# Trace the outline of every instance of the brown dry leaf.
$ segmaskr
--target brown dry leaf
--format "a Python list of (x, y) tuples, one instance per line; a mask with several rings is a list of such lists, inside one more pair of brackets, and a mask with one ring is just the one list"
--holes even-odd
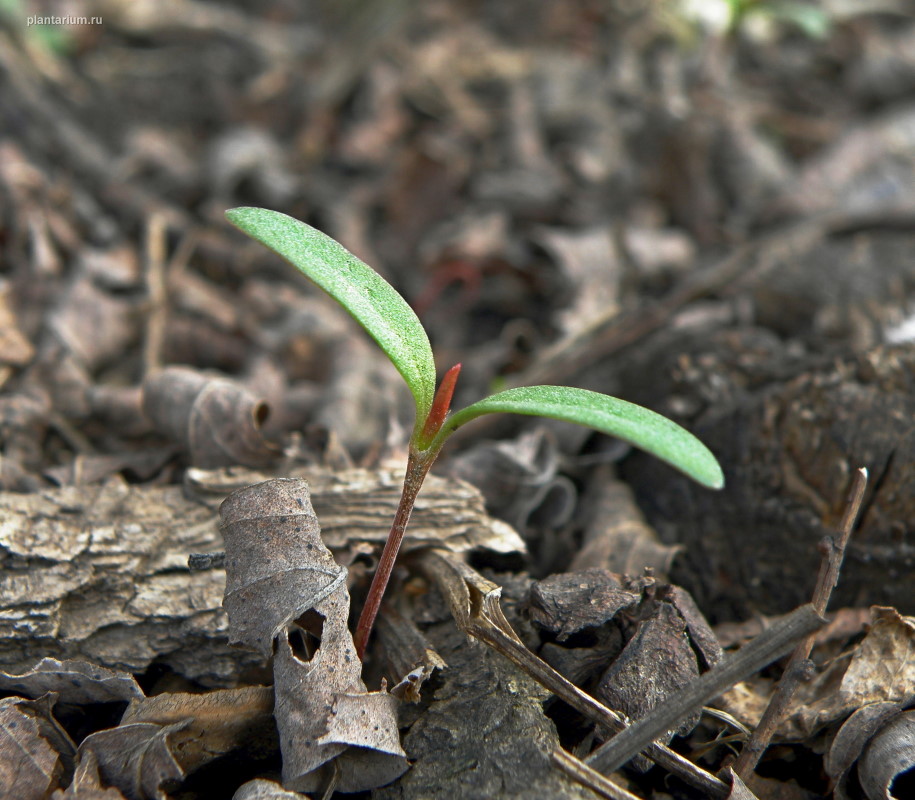
[(50, 713), (50, 704), (40, 704), (14, 697), (0, 700), (0, 787), (3, 791), (3, 796), (20, 800), (44, 800), (53, 789), (57, 788), (66, 768), (61, 755), (71, 757), (73, 744), (69, 743), (70, 753), (63, 754), (55, 746), (65, 733), (49, 737)]
[(139, 310), (135, 301), (129, 301), (99, 287), (96, 282), (86, 271), (75, 279), (62, 299), (60, 306), (50, 318), (50, 323), (53, 333), (69, 352), (75, 356), (81, 366), (93, 372), (116, 359), (129, 349), (139, 334)]
[(568, 479), (558, 474), (559, 454), (556, 441), (545, 428), (539, 427), (510, 441), (484, 442), (470, 448), (452, 459), (448, 465), (449, 474), (467, 481), (480, 489), (485, 498), (488, 511), (523, 531), (535, 516), (538, 524), (553, 528), (560, 527), (567, 522), (575, 505), (575, 488)]
[(619, 305), (619, 291), (623, 268), (611, 230), (604, 226), (598, 226), (581, 231), (572, 231), (561, 229), (541, 228), (535, 239), (555, 260), (564, 276), (574, 288), (574, 301), (571, 307), (563, 310), (556, 322), (566, 335), (572, 335), (586, 329), (596, 321), (611, 316)]
[(240, 464), (252, 467), (265, 467), (277, 458), (279, 451), (264, 440), (259, 429), (269, 413), (269, 408), (265, 402), (254, 397), (247, 389), (228, 379), (210, 377), (188, 368), (169, 367), (149, 377), (143, 385), (143, 408), (158, 430), (184, 446), (193, 465), (208, 468)]
[(862, 642), (850, 653), (836, 659), (814, 680), (803, 686), (796, 703), (794, 712), (780, 732), (789, 739), (805, 739), (825, 725), (840, 720), (862, 706), (877, 702), (900, 702), (915, 695), (915, 618), (902, 616), (893, 608), (875, 606), (872, 610), (873, 618), (872, 626)]
[(20, 328), (11, 305), (11, 291), (9, 285), (3, 285), (0, 289), (0, 363), (18, 367), (24, 366), (34, 357), (35, 348)]
[(202, 694), (166, 693), (132, 701), (121, 720), (120, 726), (141, 722), (165, 725), (176, 723), (187, 723), (170, 736), (169, 745), (182, 769), (189, 773), (212, 760), (232, 751), (247, 747), (264, 751), (272, 740), (275, 747), (275, 727), (273, 719), (273, 688), (256, 686), (214, 691)]
[(55, 692), (59, 702), (81, 705), (94, 703), (125, 702), (143, 699), (144, 694), (131, 673), (112, 670), (83, 661), (75, 660), (61, 661), (51, 658), (44, 658), (31, 669), (19, 675), (0, 672), (0, 690), (18, 693), (27, 697), (36, 698), (49, 692)]
[(112, 787), (102, 788), (97, 759), (92, 751), (87, 751), (81, 759), (72, 781), (66, 790), (56, 790), (51, 796), (51, 800), (126, 800), (124, 796), (118, 789)]
[(98, 770), (103, 782), (118, 789), (129, 800), (165, 800), (165, 787), (176, 785), (184, 778), (184, 772), (173, 754), (174, 746), (168, 739), (186, 727), (186, 722), (162, 726), (152, 723), (136, 723), (119, 726), (91, 734), (80, 744), (78, 755), (80, 765), (86, 758), (94, 758), (98, 765)]
[(274, 653), (275, 713), (283, 758), (283, 783), (289, 788), (306, 792), (328, 787), (332, 780), (339, 791), (362, 791), (388, 783), (408, 769), (396, 725), (397, 700), (386, 692), (368, 693), (361, 679), (361, 666), (348, 628), (349, 598), (345, 585), (346, 570), (336, 564), (321, 540), (319, 526), (310, 501), (307, 484), (303, 480), (277, 479), (235, 491), (219, 508), (226, 545), (226, 602), (232, 640), (245, 643), (268, 655)]

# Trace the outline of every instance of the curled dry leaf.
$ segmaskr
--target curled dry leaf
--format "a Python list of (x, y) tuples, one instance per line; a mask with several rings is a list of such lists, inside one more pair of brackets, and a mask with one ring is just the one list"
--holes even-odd
[(789, 739), (805, 739), (826, 725), (840, 720), (862, 706), (878, 702), (902, 702), (915, 694), (915, 618), (900, 615), (894, 608), (874, 607), (872, 627), (863, 640), (850, 652), (833, 660), (825, 670), (801, 690), (794, 712), (780, 732)]
[(586, 519), (583, 543), (571, 562), (570, 571), (594, 567), (604, 567), (617, 574), (641, 575), (646, 567), (650, 567), (655, 577), (663, 581), (669, 572), (675, 556), (683, 546), (662, 544), (656, 532), (647, 523), (635, 500), (630, 485), (616, 478), (613, 467), (604, 465), (594, 471), (582, 501)]
[(34, 699), (51, 691), (56, 694), (59, 702), (81, 705), (94, 703), (125, 702), (142, 699), (144, 694), (131, 673), (112, 670), (83, 661), (75, 660), (60, 661), (53, 658), (44, 658), (31, 669), (19, 675), (0, 672), (0, 690), (17, 693)]
[(266, 655), (274, 653), (275, 713), (283, 759), (283, 785), (298, 791), (315, 791), (333, 784), (342, 792), (366, 791), (394, 780), (408, 768), (400, 743), (396, 720), (397, 699), (385, 692), (368, 693), (361, 679), (361, 665), (348, 629), (349, 599), (345, 585), (346, 570), (336, 564), (321, 540), (319, 526), (310, 501), (307, 484), (303, 480), (277, 479), (236, 491), (219, 507), (226, 546), (227, 584), (225, 598), (232, 640), (254, 646)]
[(143, 409), (158, 430), (184, 446), (193, 465), (208, 468), (240, 464), (252, 467), (266, 466), (277, 457), (279, 451), (264, 440), (260, 429), (270, 410), (265, 402), (256, 398), (245, 388), (230, 380), (209, 377), (189, 368), (169, 367), (147, 379), (143, 387)]
[(847, 783), (850, 773), (870, 739), (885, 725), (900, 714), (900, 704), (893, 702), (878, 702), (865, 705), (855, 711), (842, 725), (834, 737), (824, 760), (824, 769), (836, 786), (835, 793), (838, 800), (848, 800)]
[(59, 784), (65, 770), (62, 754), (55, 744), (62, 738), (66, 741), (65, 734), (52, 727), (49, 704), (38, 704), (18, 698), (10, 697), (0, 701), (0, 786), (3, 796), (20, 800), (44, 800)]
[(232, 493), (220, 507), (221, 528), (226, 544), (226, 583), (224, 606), (229, 617), (231, 642), (247, 644), (269, 657), (273, 651), (273, 642), (283, 628), (315, 606), (345, 582), (346, 570), (337, 564), (321, 541), (319, 525), (310, 501), (307, 482), (294, 479), (276, 479), (251, 486)]
[(894, 784), (897, 778), (915, 768), (915, 711), (909, 711), (899, 715), (886, 724), (870, 741), (863, 755), (858, 768), (860, 782), (869, 800), (890, 800), (894, 798), (901, 800), (906, 796), (901, 788), (897, 794)]

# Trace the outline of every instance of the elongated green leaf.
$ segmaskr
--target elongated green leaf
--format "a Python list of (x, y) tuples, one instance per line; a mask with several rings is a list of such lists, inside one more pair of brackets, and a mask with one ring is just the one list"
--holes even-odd
[(484, 414), (504, 412), (548, 417), (586, 426), (614, 436), (658, 457), (706, 487), (717, 489), (724, 485), (723, 473), (715, 457), (696, 437), (672, 421), (643, 407), (593, 391), (559, 386), (532, 386), (511, 389), (492, 395), (457, 412), (446, 421), (433, 446), (460, 426)]
[(295, 266), (344, 307), (375, 340), (388, 356), (405, 380), (415, 398), (417, 413), (417, 430), (423, 424), (431, 406), (435, 391), (435, 366), (428, 337), (416, 315), (401, 295), (374, 270), (333, 239), (310, 226), (282, 213), (261, 208), (241, 207), (225, 212), (228, 220), (245, 233), (273, 250)]

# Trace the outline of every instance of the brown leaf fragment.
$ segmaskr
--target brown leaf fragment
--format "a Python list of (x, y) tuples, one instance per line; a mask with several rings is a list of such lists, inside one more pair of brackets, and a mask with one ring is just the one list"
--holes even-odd
[(0, 690), (18, 693), (27, 697), (36, 698), (49, 692), (55, 692), (59, 702), (81, 705), (94, 703), (125, 702), (141, 699), (145, 696), (131, 673), (112, 670), (83, 661), (75, 660), (60, 661), (53, 658), (44, 658), (31, 669), (19, 675), (0, 672)]
[(21, 367), (29, 363), (34, 356), (35, 350), (33, 345), (21, 330), (11, 305), (11, 288), (7, 285), (0, 287), (0, 364)]
[(3, 792), (3, 796), (20, 800), (44, 800), (52, 790), (58, 786), (65, 769), (60, 754), (44, 734), (41, 716), (32, 704), (15, 697), (0, 700), (0, 788)]
[(301, 800), (306, 796), (300, 793), (286, 790), (278, 783), (264, 779), (257, 779), (247, 782), (238, 788), (231, 800)]
[[(687, 625), (680, 614), (669, 604), (660, 602), (652, 615), (640, 621), (637, 630), (615, 662), (604, 673), (594, 694), (609, 707), (620, 710), (632, 719), (639, 719), (700, 675), (699, 668), (687, 634)], [(695, 714), (681, 722), (675, 730), (669, 731), (668, 738), (676, 732), (685, 735), (699, 722), (699, 715)]]
[(187, 723), (171, 735), (169, 742), (176, 759), (184, 771), (189, 773), (212, 760), (233, 751), (244, 748), (261, 752), (277, 746), (273, 712), (274, 698), (272, 688), (256, 686), (213, 691), (201, 694), (165, 693), (132, 701), (121, 721), (121, 725), (144, 722), (165, 725), (176, 723)]
[(93, 752), (87, 751), (80, 760), (72, 781), (65, 791), (58, 789), (51, 796), (51, 800), (126, 800), (123, 794), (117, 789), (113, 787), (102, 788), (97, 759)]
[(571, 635), (586, 628), (599, 626), (611, 619), (622, 609), (630, 608), (639, 602), (639, 595), (623, 588), (617, 576), (605, 569), (595, 568), (569, 573), (556, 574), (531, 585), (529, 608), (532, 620), (542, 627), (556, 634), (558, 642), (565, 641)]
[(317, 518), (311, 505), (307, 481), (296, 479), (275, 479), (235, 491), (220, 506), (220, 525), (226, 544), (226, 585), (223, 603), (229, 617), (231, 642), (247, 644), (268, 657), (273, 651), (273, 642), (284, 627), (314, 607), (343, 584), (347, 570), (338, 565), (322, 542)]
[(130, 301), (100, 288), (88, 274), (83, 273), (74, 280), (67, 291), (58, 309), (51, 317), (51, 329), (56, 337), (84, 368), (92, 372), (110, 363), (127, 350), (138, 335), (138, 308), (135, 301)]
[(860, 782), (869, 800), (906, 800), (901, 786), (897, 792), (894, 784), (897, 779), (915, 768), (915, 711), (908, 711), (899, 715), (884, 725), (868, 744), (859, 764), (858, 771)]
[(210, 377), (188, 368), (169, 367), (149, 377), (143, 384), (143, 409), (158, 430), (184, 446), (193, 465), (206, 468), (213, 468), (238, 464), (253, 467), (267, 466), (278, 456), (278, 450), (263, 439), (260, 429), (270, 410), (265, 402), (254, 397), (247, 389), (228, 379)]
[[(399, 777), (408, 767), (399, 739), (396, 717), (397, 699), (385, 692), (367, 693), (361, 678), (361, 665), (347, 627), (349, 600), (345, 587), (340, 584), (330, 595), (317, 602), (307, 616), (299, 620), (308, 630), (295, 626), (278, 637), (274, 663), (276, 705), (275, 712), (283, 757), (283, 784), (288, 788), (306, 792), (322, 790), (334, 779), (340, 792), (363, 791), (387, 784)], [(306, 634), (320, 642), (316, 650), (302, 644)]]
[(164, 800), (164, 790), (183, 780), (184, 772), (176, 760), (169, 737), (186, 727), (186, 722), (162, 726), (152, 723), (133, 723), (93, 733), (80, 744), (78, 755), (80, 763), (89, 756), (97, 760), (100, 777), (105, 784), (116, 787), (128, 800)]
[(894, 608), (874, 607), (872, 627), (863, 640), (850, 651), (835, 659), (811, 682), (802, 686), (792, 714), (780, 730), (783, 736), (793, 739), (804, 739), (826, 725), (840, 720), (862, 706), (882, 701), (901, 702), (915, 695), (915, 618), (900, 615)]

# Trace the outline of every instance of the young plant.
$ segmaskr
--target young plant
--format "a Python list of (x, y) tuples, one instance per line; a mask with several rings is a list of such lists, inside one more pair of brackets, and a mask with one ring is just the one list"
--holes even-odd
[(596, 392), (561, 386), (534, 386), (509, 389), (488, 397), (447, 416), (461, 364), (449, 368), (436, 392), (436, 370), (428, 337), (419, 320), (402, 296), (380, 275), (327, 235), (285, 214), (260, 208), (235, 208), (225, 213), (231, 223), (290, 262), (344, 307), (378, 343), (405, 380), (415, 400), (416, 417), (409, 443), (408, 460), (401, 499), (357, 627), (354, 644), (362, 658), (418, 493), (426, 475), (449, 436), (461, 426), (482, 415), (502, 412), (549, 417), (590, 427), (626, 441), (662, 459), (706, 487), (717, 489), (723, 487), (723, 474), (714, 456), (697, 438), (667, 418), (642, 407)]

